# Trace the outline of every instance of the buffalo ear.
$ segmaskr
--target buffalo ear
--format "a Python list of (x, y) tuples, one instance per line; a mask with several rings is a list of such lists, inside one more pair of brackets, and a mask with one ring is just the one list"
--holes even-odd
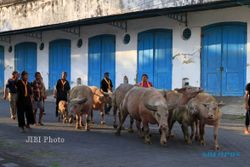
[(218, 107), (221, 107), (225, 106), (225, 103), (222, 101), (221, 100), (218, 104)]
[(204, 92), (204, 91), (201, 87), (198, 92), (200, 93)]
[(86, 102), (87, 102), (88, 99), (85, 97), (81, 97), (83, 98), (75, 98), (70, 101), (71, 105), (80, 104), (78, 105), (83, 104)]
[(209, 103), (202, 103), (202, 104), (204, 107), (209, 108)]
[(87, 102), (88, 99), (85, 97), (81, 99), (78, 101), (78, 104), (85, 104), (83, 103)]
[(173, 89), (176, 91), (180, 93), (183, 93), (186, 89), (186, 87), (182, 87), (184, 88), (179, 88)]
[(155, 106), (148, 104), (144, 104), (146, 108), (155, 112), (159, 109), (157, 108), (159, 107)]

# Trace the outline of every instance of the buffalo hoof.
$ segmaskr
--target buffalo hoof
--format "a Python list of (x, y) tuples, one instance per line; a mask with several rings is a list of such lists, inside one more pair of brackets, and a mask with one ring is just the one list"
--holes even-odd
[(192, 141), (191, 140), (187, 140), (186, 139), (185, 144), (190, 145), (192, 144)]
[(214, 148), (215, 151), (221, 150), (220, 149), (219, 145), (215, 145)]
[(204, 146), (206, 145), (204, 140), (201, 140), (200, 143), (203, 147)]
[(144, 143), (147, 144), (152, 144), (151, 140), (145, 139)]
[(81, 129), (79, 126), (74, 128), (78, 130)]
[(95, 122), (93, 121), (91, 121), (91, 124), (95, 124)]
[(118, 126), (117, 124), (113, 124), (113, 126), (116, 130)]
[(122, 125), (121, 130), (125, 130), (125, 127), (123, 126)]
[(143, 133), (142, 132), (138, 132), (138, 136), (141, 138), (144, 138), (145, 137)]
[(90, 131), (90, 127), (91, 126), (87, 125), (83, 128), (87, 131)]
[(105, 121), (101, 121), (101, 125), (105, 125), (106, 124)]
[(163, 146), (167, 144), (167, 141), (162, 141), (159, 143)]
[(195, 141), (199, 141), (199, 136), (195, 136)]
[(131, 128), (129, 128), (128, 131), (129, 133), (133, 133), (135, 131)]
[(120, 131), (116, 131), (118, 132), (115, 132), (116, 137), (117, 136), (121, 136), (121, 135)]

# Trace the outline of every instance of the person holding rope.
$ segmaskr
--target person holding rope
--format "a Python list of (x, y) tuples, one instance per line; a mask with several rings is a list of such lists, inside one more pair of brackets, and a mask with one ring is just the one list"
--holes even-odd
[(58, 112), (59, 102), (62, 100), (67, 102), (68, 100), (68, 95), (71, 88), (70, 89), (70, 85), (68, 81), (67, 80), (67, 74), (66, 72), (62, 72), (61, 79), (58, 80), (56, 86), (55, 93), (54, 91), (54, 96), (56, 99), (56, 117), (58, 117)]
[[(17, 107), (18, 125), (19, 127), (21, 132), (24, 133), (25, 131), (24, 127), (25, 127), (29, 130), (32, 128), (29, 126), (34, 124), (34, 119), (32, 101), (33, 101), (32, 90), (31, 86), (28, 82), (28, 73), (25, 71), (24, 70), (21, 74), (21, 78), (17, 83)], [(26, 116), (26, 120), (25, 122), (25, 118)]]
[[(110, 93), (112, 92), (113, 86), (111, 79), (109, 77), (109, 72), (105, 72), (104, 75), (104, 77), (102, 81), (101, 82), (101, 89), (103, 92)], [(105, 106), (105, 113), (108, 114), (109, 114), (109, 112), (111, 108), (111, 106), (108, 106), (106, 103)]]

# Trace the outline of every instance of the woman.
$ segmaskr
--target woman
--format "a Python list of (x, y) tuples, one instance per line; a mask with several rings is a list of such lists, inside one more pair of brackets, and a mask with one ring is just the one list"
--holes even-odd
[[(25, 132), (24, 127), (25, 127), (30, 130), (30, 125), (34, 124), (34, 118), (32, 104), (32, 92), (31, 87), (28, 82), (28, 73), (25, 71), (23, 71), (21, 75), (21, 79), (17, 81), (17, 107), (18, 125), (19, 127), (21, 132), (23, 133)], [(26, 117), (27, 123), (25, 123), (25, 115)]]
[(152, 83), (148, 81), (148, 75), (147, 74), (143, 74), (142, 76), (142, 80), (139, 84), (139, 86), (147, 88), (153, 87)]

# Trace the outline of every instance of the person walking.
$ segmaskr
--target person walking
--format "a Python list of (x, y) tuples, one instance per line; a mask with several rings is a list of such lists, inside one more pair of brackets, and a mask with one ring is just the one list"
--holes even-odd
[(18, 72), (17, 71), (13, 71), (12, 73), (12, 77), (7, 81), (6, 86), (4, 92), (4, 100), (8, 100), (6, 99), (8, 98), (10, 105), (10, 118), (14, 120), (16, 119), (16, 109), (17, 111), (16, 107), (17, 91), (17, 83), (19, 76)]
[[(28, 82), (28, 73), (25, 71), (24, 70), (21, 74), (21, 79), (17, 81), (17, 107), (18, 125), (20, 128), (21, 133), (22, 132), (23, 134), (25, 131), (24, 127), (25, 127), (30, 130), (32, 128), (29, 126), (34, 124), (34, 119), (32, 103), (32, 90), (30, 85)], [(25, 116), (27, 121), (25, 124)]]
[[(32, 83), (33, 99), (34, 99), (33, 103), (34, 115), (34, 120), (35, 124), (42, 126), (45, 125), (42, 122), (42, 118), (44, 114), (44, 101), (46, 98), (46, 90), (44, 84), (42, 80), (42, 77), (40, 72), (36, 72), (35, 75), (35, 79)], [(36, 120), (36, 115), (38, 108), (40, 112), (39, 115), (39, 119), (38, 124)]]
[(56, 117), (58, 117), (58, 107), (60, 106), (58, 106), (60, 101), (62, 100), (64, 101), (68, 101), (68, 96), (70, 89), (70, 85), (68, 81), (67, 80), (67, 74), (66, 72), (62, 72), (61, 79), (58, 80), (56, 86), (54, 94), (54, 96), (56, 99)]

